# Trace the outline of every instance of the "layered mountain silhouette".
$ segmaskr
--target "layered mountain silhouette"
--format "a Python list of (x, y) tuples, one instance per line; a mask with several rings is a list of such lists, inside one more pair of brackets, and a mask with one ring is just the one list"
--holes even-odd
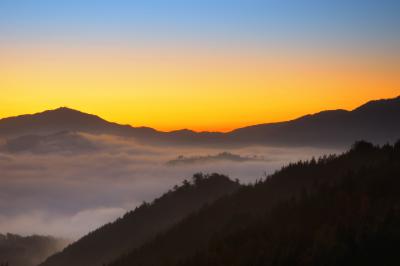
[[(379, 147), (364, 141), (360, 141), (355, 143), (349, 151), (341, 155), (332, 155), (291, 164), (262, 180), (250, 185), (232, 186), (232, 192), (223, 197), (216, 197), (201, 208), (195, 208), (166, 227), (145, 237), (141, 234), (143, 223), (151, 227), (156, 223), (162, 223), (162, 217), (169, 216), (173, 209), (169, 207), (164, 207), (162, 203), (168, 201), (168, 197), (176, 197), (175, 208), (187, 202), (177, 194), (185, 193), (185, 189), (200, 189), (196, 185), (185, 184), (157, 200), (150, 206), (146, 204), (125, 217), (90, 234), (46, 261), (42, 266), (85, 265), (101, 265), (99, 259), (105, 253), (109, 254), (102, 262), (112, 257), (111, 251), (114, 246), (124, 246), (123, 254), (111, 260), (108, 266), (160, 266), (281, 265), (399, 265), (400, 259), (396, 246), (400, 240), (400, 195), (398, 191), (400, 184), (400, 140), (393, 145)], [(215, 174), (207, 178), (202, 175), (194, 175), (194, 184), (216, 180), (233, 185), (226, 177)], [(208, 189), (199, 191), (198, 196), (214, 186), (210, 184)], [(135, 242), (139, 234), (142, 238), (139, 242)], [(187, 196), (193, 193), (187, 192)]]
[(398, 265), (400, 259), (396, 247), (400, 237), (398, 226), (400, 219), (400, 197), (397, 189), (400, 185), (400, 142), (393, 146), (376, 147), (366, 142), (357, 142), (349, 152), (339, 156), (329, 156), (292, 164), (255, 185), (245, 186), (231, 195), (223, 198), (190, 215), (181, 222), (144, 245), (117, 259), (108, 265), (115, 266), (138, 265), (143, 266), (169, 266), (274, 265)]
[(211, 132), (196, 132), (188, 130), (183, 130), (164, 132), (145, 127), (135, 127), (108, 122), (97, 116), (84, 113), (64, 107), (35, 114), (0, 119), (0, 137), (12, 138), (27, 135), (47, 135), (57, 133), (61, 131), (81, 132), (97, 134), (110, 134), (134, 138), (141, 142), (145, 143), (175, 145), (233, 145), (237, 146), (252, 145), (297, 146), (347, 146), (357, 139), (364, 139), (375, 143), (394, 142), (400, 135), (400, 97), (395, 98), (373, 101), (367, 103), (351, 111), (341, 110), (324, 111), (316, 114), (304, 116), (294, 120), (284, 122), (261, 124), (237, 129), (227, 133)]
[(216, 174), (208, 175), (194, 174), (192, 182), (186, 181), (180, 186), (175, 186), (174, 189), (165, 194), (150, 204), (144, 203), (133, 211), (126, 214), (121, 218), (114, 222), (106, 225), (90, 233), (66, 248), (61, 252), (48, 258), (41, 266), (100, 266), (122, 255), (152, 239), (157, 234), (168, 229), (175, 224), (191, 213), (199, 209), (206, 204), (214, 201), (223, 196), (235, 192), (240, 186), (239, 182), (235, 182), (224, 176)]

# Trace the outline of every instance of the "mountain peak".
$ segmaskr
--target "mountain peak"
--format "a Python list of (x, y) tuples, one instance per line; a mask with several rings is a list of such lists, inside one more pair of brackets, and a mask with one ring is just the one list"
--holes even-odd
[(79, 111), (75, 109), (74, 109), (64, 106), (60, 107), (59, 107), (55, 109), (49, 111), (67, 112), (76, 112), (83, 113)]
[(66, 107), (60, 107), (58, 108), (44, 111), (44, 112), (37, 113), (32, 115), (34, 117), (39, 118), (37, 119), (42, 119), (54, 122), (67, 123), (65, 124), (72, 123), (80, 123), (107, 122), (104, 120), (96, 115), (90, 114)]
[(96, 132), (101, 132), (106, 130), (110, 123), (95, 115), (84, 113), (83, 112), (66, 107), (61, 107), (56, 109), (48, 110), (42, 112), (12, 117), (2, 119), (0, 125), (0, 134), (6, 135), (19, 136), (25, 134), (49, 134), (61, 131), (73, 131)]
[(64, 106), (60, 107), (57, 107), (59, 108), (47, 110), (39, 113), (34, 114), (36, 115), (40, 115), (43, 114), (54, 113), (60, 115), (60, 114), (77, 115), (90, 116), (94, 116), (98, 117), (95, 115), (89, 114), (81, 111)]

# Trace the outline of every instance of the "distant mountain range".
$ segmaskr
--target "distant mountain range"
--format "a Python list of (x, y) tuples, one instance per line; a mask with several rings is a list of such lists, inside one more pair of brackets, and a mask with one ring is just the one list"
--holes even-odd
[(187, 129), (168, 132), (163, 132), (147, 127), (135, 127), (109, 122), (97, 116), (85, 113), (64, 107), (35, 114), (5, 118), (0, 120), (0, 137), (12, 138), (24, 136), (51, 135), (61, 132), (80, 132), (96, 134), (109, 134), (134, 138), (143, 143), (171, 145), (203, 145), (214, 146), (233, 145), (237, 146), (254, 145), (289, 146), (323, 146), (327, 147), (348, 146), (356, 140), (362, 139), (377, 143), (393, 142), (400, 137), (400, 96), (396, 98), (371, 101), (351, 111), (341, 110), (332, 110), (304, 116), (290, 121), (255, 125), (237, 129), (227, 133), (213, 132), (195, 132)]

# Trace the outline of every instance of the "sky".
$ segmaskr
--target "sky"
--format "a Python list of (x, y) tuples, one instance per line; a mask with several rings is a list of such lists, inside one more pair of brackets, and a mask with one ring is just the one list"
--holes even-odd
[(400, 96), (400, 2), (396, 0), (325, 0), (192, 0), (96, 0), (0, 0), (0, 118), (65, 106), (98, 115), (108, 120), (135, 126), (148, 126), (165, 131), (186, 128), (195, 130), (228, 131), (241, 126), (292, 119), (302, 115), (328, 109), (352, 109), (372, 99)]

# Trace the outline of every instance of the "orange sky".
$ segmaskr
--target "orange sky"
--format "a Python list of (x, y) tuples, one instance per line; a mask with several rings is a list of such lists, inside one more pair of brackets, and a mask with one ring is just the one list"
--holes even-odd
[(3, 45), (0, 50), (0, 118), (27, 113), (32, 113), (64, 106), (99, 115), (108, 120), (135, 126), (148, 126), (161, 130), (171, 130), (185, 128), (201, 131), (206, 130), (224, 131), (247, 125), (292, 119), (305, 114), (327, 109), (351, 109), (371, 99), (388, 98), (400, 95), (400, 64), (398, 58), (388, 56), (365, 54), (361, 50), (357, 55), (340, 52), (286, 50), (282, 47), (266, 49), (246, 49), (246, 53), (238, 47), (230, 49), (209, 48), (192, 46), (159, 49), (155, 47), (112, 45), (93, 46), (19, 45)]

